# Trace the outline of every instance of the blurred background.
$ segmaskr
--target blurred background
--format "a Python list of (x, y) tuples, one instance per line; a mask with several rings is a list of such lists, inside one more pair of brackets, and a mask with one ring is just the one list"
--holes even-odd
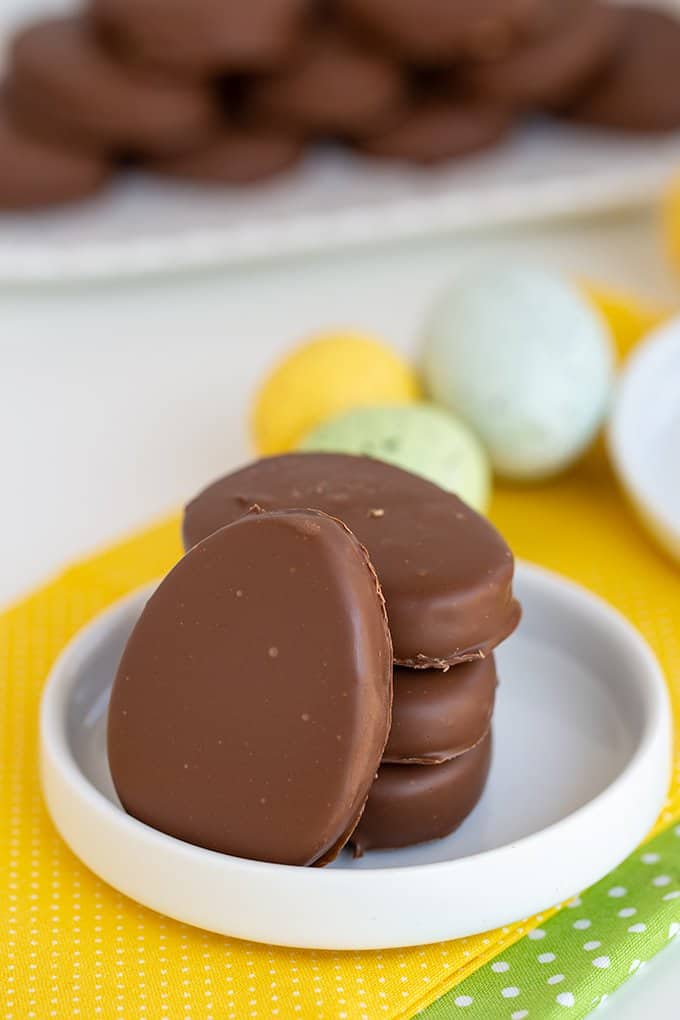
[[(677, 305), (680, 286), (668, 245), (669, 213), (662, 214), (662, 200), (680, 162), (680, 134), (669, 129), (625, 132), (536, 115), (530, 110), (517, 117), (510, 137), (485, 151), (416, 167), (401, 160), (365, 158), (336, 145), (314, 143), (302, 164), (285, 175), (251, 187), (173, 182), (128, 170), (92, 199), (38, 210), (10, 210), (0, 214), (0, 416), (4, 493), (1, 512), (6, 541), (0, 598), (9, 600), (68, 560), (176, 506), (209, 479), (254, 454), (247, 418), (259, 384), (291, 347), (318, 331), (349, 329), (368, 331), (412, 360), (423, 350), (429, 308), (463, 266), (488, 256), (507, 266), (521, 260), (559, 272), (571, 285), (583, 280), (618, 292), (661, 315)], [(4, 0), (1, 25), (4, 42), (26, 20), (70, 5), (27, 0)]]

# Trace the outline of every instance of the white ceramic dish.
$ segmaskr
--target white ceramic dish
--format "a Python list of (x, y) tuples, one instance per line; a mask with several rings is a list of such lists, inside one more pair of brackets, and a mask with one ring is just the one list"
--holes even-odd
[(382, 948), (426, 943), (471, 934), (502, 925), (567, 898), (607, 873), (637, 845), (655, 820), (667, 790), (670, 765), (670, 720), (665, 683), (653, 655), (636, 631), (615, 611), (579, 587), (539, 568), (520, 564), (516, 586), (525, 611), (521, 628), (499, 651), (501, 684), (495, 722), (495, 747), (490, 781), (481, 802), (458, 832), (444, 840), (404, 850), (372, 852), (356, 862), (346, 853), (329, 869), (306, 869), (252, 862), (197, 848), (155, 831), (125, 814), (113, 793), (105, 752), (105, 721), (110, 685), (125, 640), (150, 590), (137, 592), (102, 615), (76, 637), (56, 664), (46, 686), (41, 709), (41, 769), (45, 799), (56, 826), (75, 854), (104, 880), (141, 903), (183, 921), (224, 934), (276, 944), (331, 949)]
[(622, 374), (608, 433), (609, 447), (617, 473), (642, 522), (661, 546), (680, 562), (680, 318), (676, 318), (653, 333), (630, 357)]
[[(0, 282), (67, 281), (177, 271), (451, 232), (648, 204), (680, 165), (680, 136), (638, 139), (539, 121), (518, 131), (507, 144), (441, 169), (416, 170), (362, 160), (335, 149), (313, 153), (297, 171), (273, 184), (250, 189), (206, 188), (176, 185), (139, 174), (121, 177), (111, 189), (91, 201), (52, 211), (18, 215), (0, 215)], [(73, 0), (3, 0), (0, 12), (0, 52), (13, 27), (30, 16), (74, 6)]]

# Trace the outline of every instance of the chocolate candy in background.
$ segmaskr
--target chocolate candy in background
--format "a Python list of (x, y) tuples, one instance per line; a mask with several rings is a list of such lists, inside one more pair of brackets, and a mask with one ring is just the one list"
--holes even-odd
[(255, 123), (262, 122), (301, 128), (317, 133), (351, 134), (367, 131), (388, 121), (407, 99), (406, 79), (399, 65), (389, 57), (374, 50), (333, 26), (319, 26), (307, 34), (299, 56), (284, 70), (252, 81), (246, 101), (246, 117)]
[(623, 131), (650, 133), (671, 131), (680, 128), (680, 21), (669, 14), (646, 7), (622, 7), (623, 32), (620, 45), (614, 57), (566, 111), (567, 115), (576, 121)]
[(22, 132), (7, 115), (4, 106), (0, 104), (0, 210), (22, 210), (85, 198), (103, 187), (109, 179), (112, 168), (108, 161), (97, 156), (46, 143)]
[(395, 159), (426, 165), (441, 162), (492, 146), (503, 139), (515, 121), (508, 108), (496, 103), (472, 100), (425, 99), (411, 104), (387, 129), (361, 139), (357, 147), (366, 154), (377, 157)]
[(486, 655), (516, 628), (521, 610), (512, 594), (513, 558), (510, 549), (492, 525), (452, 494), (418, 476), (369, 457), (327, 453), (297, 453), (261, 459), (213, 483), (186, 506), (182, 532), (187, 549), (221, 527), (241, 517), (254, 503), (269, 511), (297, 505), (315, 507), (343, 520), (367, 549), (378, 574), (386, 601), (396, 661), (402, 665), (443, 668)]
[(535, 25), (541, 25), (554, 0), (435, 0), (337, 0), (338, 11), (349, 21), (359, 26), (379, 40), (397, 56), (413, 63), (430, 64), (445, 64), (463, 54), (501, 54), (511, 49), (518, 38), (533, 32)]
[(146, 165), (155, 173), (205, 183), (243, 185), (265, 180), (284, 172), (296, 164), (304, 154), (305, 144), (299, 136), (271, 129), (249, 130), (245, 128), (226, 128), (212, 141), (190, 153), (151, 162)]
[(222, 121), (222, 111), (216, 94), (206, 84), (172, 79), (121, 62), (102, 45), (86, 19), (74, 16), (44, 20), (26, 28), (16, 36), (11, 48), (8, 93), (9, 108), (19, 123), (38, 136), (104, 152), (168, 155), (185, 151), (215, 132)]
[(485, 658), (457, 665), (448, 671), (436, 670), (416, 670), (404, 667), (395, 667), (393, 677), (393, 697), (391, 730), (383, 756), (383, 763), (394, 763), (432, 765), (447, 761), (468, 751), (480, 742), (489, 729), (495, 701), (497, 679), (494, 656), (490, 655)]
[(173, 72), (203, 76), (229, 71), (255, 71), (275, 68), (294, 52), (307, 13), (313, 5), (312, 0), (257, 0), (249, 3), (242, 0), (90, 0), (90, 9), (99, 26), (114, 40), (142, 62)]
[(491, 102), (505, 103), (514, 108), (526, 108), (550, 106), (566, 102), (610, 60), (621, 37), (622, 17), (619, 9), (598, 0), (574, 3), (564, 0), (559, 6), (564, 9), (550, 32), (518, 46), (506, 55), (496, 60), (470, 62), (455, 71), (454, 83), (461, 80), (472, 93)]
[(472, 750), (440, 765), (382, 765), (372, 787), (363, 813), (350, 841), (357, 857), (372, 849), (394, 849), (441, 838), (453, 832), (474, 809), (482, 795), (490, 769), (492, 745), (491, 730)]
[(108, 755), (113, 782), (124, 808), (141, 821), (190, 843), (247, 858), (293, 865), (320, 865), (332, 860), (347, 841), (363, 808), (388, 736), (392, 688), (392, 651), (380, 587), (364, 549), (342, 523), (315, 511), (283, 511), (275, 513), (252, 513), (193, 548), (166, 577), (147, 604), (127, 644), (114, 683), (108, 717)]

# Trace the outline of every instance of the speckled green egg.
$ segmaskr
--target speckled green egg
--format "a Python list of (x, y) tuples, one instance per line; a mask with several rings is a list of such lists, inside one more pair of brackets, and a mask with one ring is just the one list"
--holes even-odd
[(448, 412), (428, 404), (357, 408), (332, 419), (316, 428), (303, 439), (299, 446), (300, 450), (363, 454), (388, 462), (419, 475), (456, 494), (476, 510), (483, 512), (487, 509), (490, 493), (490, 468), (484, 448), (470, 429)]

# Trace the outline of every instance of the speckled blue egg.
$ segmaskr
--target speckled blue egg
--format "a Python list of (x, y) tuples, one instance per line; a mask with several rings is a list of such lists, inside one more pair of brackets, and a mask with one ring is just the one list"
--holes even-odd
[(593, 438), (607, 413), (613, 381), (613, 344), (605, 323), (568, 280), (533, 265), (502, 263), (496, 260), (465, 269), (435, 304), (427, 322), (422, 363), (425, 384), (433, 399), (462, 418), (485, 443), (496, 472), (510, 478), (530, 479), (548, 476), (565, 468), (581, 454)]

